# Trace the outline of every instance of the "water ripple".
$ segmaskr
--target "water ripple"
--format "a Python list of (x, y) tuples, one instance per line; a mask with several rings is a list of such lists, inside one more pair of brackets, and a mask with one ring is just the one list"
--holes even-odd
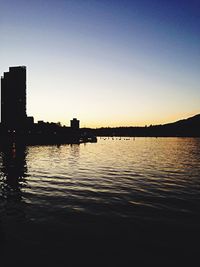
[(4, 200), (0, 208), (1, 213), (7, 209), (7, 201), (16, 205), (24, 203), (26, 207), (25, 211), (32, 219), (36, 216), (47, 216), (47, 214), (55, 214), (69, 211), (94, 214), (103, 214), (107, 216), (113, 215), (123, 217), (135, 217), (156, 219), (178, 220), (182, 221), (182, 216), (186, 214), (198, 217), (200, 185), (200, 139), (186, 138), (137, 138), (133, 140), (123, 140), (99, 139), (97, 144), (52, 146), (39, 146), (25, 148), (13, 157), (6, 151), (1, 150), (0, 161), (0, 195)]

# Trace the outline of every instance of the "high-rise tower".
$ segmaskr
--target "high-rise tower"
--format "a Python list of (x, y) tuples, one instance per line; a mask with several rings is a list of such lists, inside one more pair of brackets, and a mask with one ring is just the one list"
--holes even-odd
[(26, 66), (18, 66), (16, 67), (10, 67), (9, 72), (5, 72), (3, 77), (1, 77), (1, 122), (3, 127), (10, 130), (23, 129), (25, 128), (27, 116), (26, 113)]

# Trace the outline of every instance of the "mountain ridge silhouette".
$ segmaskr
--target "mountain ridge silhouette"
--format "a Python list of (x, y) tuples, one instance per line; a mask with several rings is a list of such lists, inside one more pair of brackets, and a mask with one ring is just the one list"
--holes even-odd
[(184, 119), (179, 120), (171, 123), (162, 124), (158, 125), (152, 125), (143, 127), (139, 126), (119, 127), (104, 127), (95, 129), (91, 129), (95, 135), (100, 136), (135, 136), (152, 137), (150, 136), (161, 137), (200, 137), (200, 114), (198, 114), (191, 117)]

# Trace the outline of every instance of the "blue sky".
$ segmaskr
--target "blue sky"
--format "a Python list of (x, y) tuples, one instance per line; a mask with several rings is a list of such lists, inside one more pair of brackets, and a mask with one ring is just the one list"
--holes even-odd
[(68, 126), (70, 118), (77, 117), (81, 120), (81, 126), (95, 127), (104, 126), (147, 125), (173, 121), (193, 115), (200, 112), (200, 2), (195, 0), (189, 1), (154, 1), (98, 0), (69, 0), (45, 1), (1, 0), (0, 19), (0, 73), (7, 71), (9, 66), (22, 65), (27, 65), (27, 114), (35, 117), (35, 120), (59, 121)]

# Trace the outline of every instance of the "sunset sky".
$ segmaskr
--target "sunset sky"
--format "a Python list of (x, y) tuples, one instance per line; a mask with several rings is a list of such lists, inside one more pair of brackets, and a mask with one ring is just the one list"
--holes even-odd
[(8, 70), (9, 66), (27, 65), (27, 114), (33, 116), (37, 120), (60, 122), (65, 125), (69, 125), (69, 121), (74, 117), (80, 119), (82, 127), (121, 126), (157, 124), (174, 121), (200, 113), (200, 0), (129, 0), (4, 0), (0, 0), (0, 74)]

